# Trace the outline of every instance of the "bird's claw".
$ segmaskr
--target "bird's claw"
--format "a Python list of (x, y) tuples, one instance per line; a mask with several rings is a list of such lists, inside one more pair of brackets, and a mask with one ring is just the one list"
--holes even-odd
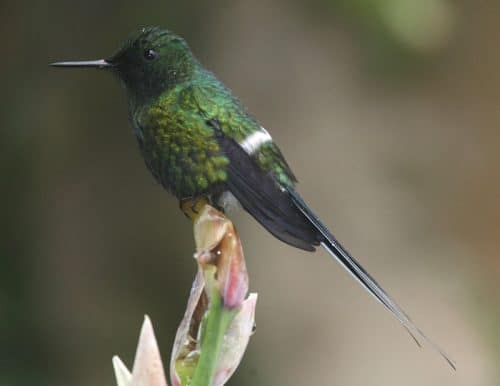
[(201, 210), (208, 202), (204, 197), (191, 197), (180, 200), (180, 207), (186, 217), (194, 221), (198, 216)]

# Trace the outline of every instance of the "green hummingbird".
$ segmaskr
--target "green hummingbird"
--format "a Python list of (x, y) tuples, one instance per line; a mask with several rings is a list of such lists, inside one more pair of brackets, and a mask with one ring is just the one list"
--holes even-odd
[(198, 202), (207, 202), (223, 210), (238, 203), (276, 238), (292, 246), (311, 252), (321, 245), (374, 297), (400, 322), (418, 343), (417, 337), (427, 342), (443, 356), (455, 370), (452, 360), (420, 330), (397, 304), (337, 240), (296, 191), (295, 187), (297, 180), (279, 148), (268, 132), (245, 108), (229, 89), (197, 60), (183, 38), (169, 31), (158, 27), (147, 27), (134, 32), (110, 58), (90, 61), (56, 62), (52, 66), (77, 68), (92, 67), (109, 71), (118, 77), (126, 90), (129, 103), (129, 118), (147, 167), (160, 184), (179, 199), (184, 212), (192, 216)]

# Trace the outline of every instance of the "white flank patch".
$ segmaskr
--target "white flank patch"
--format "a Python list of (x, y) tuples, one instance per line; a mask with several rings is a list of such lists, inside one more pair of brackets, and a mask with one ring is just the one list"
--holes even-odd
[(240, 203), (239, 202), (235, 196), (229, 191), (224, 191), (219, 198), (218, 205), (223, 208), (226, 213), (234, 211), (236, 209), (240, 209), (241, 207)]
[(267, 130), (262, 127), (260, 128), (262, 129), (251, 134), (240, 143), (240, 146), (244, 149), (247, 154), (251, 155), (257, 151), (259, 147), (265, 143), (272, 141), (272, 137), (267, 131)]

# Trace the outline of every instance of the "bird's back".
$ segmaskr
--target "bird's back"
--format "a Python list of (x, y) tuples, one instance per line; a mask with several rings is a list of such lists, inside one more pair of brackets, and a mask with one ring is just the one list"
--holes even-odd
[(281, 152), (268, 133), (246, 110), (236, 97), (208, 71), (200, 70), (193, 79), (179, 84), (166, 91), (153, 101), (133, 108), (131, 112), (132, 121), (141, 150), (148, 167), (156, 179), (166, 188), (180, 198), (195, 196), (219, 189), (227, 180), (227, 167), (230, 161), (218, 138), (217, 129), (225, 136), (240, 145), (264, 173), (270, 173), (278, 183), (288, 187), (293, 185), (296, 180)]

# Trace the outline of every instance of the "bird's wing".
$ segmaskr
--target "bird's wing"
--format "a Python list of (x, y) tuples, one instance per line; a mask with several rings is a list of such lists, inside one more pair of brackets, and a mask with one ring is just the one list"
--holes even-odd
[(188, 86), (182, 91), (181, 100), (189, 99), (189, 102), (183, 104), (194, 108), (206, 122), (217, 121), (217, 129), (237, 143), (243, 151), (253, 158), (260, 168), (273, 174), (278, 182), (286, 186), (292, 186), (296, 182), (296, 178), (277, 145), (273, 141), (270, 135), (253, 116), (248, 113), (245, 108), (235, 96), (216, 79), (209, 82), (197, 82)]
[(218, 126), (217, 120), (208, 123), (214, 128), (219, 145), (224, 153), (229, 159), (228, 170), (227, 187), (240, 202), (245, 209), (276, 237), (296, 247), (312, 251), (320, 243), (343, 267), (403, 325), (419, 345), (419, 338), (428, 343), (445, 358), (454, 370), (455, 365), (442, 349), (433, 342), (417, 327), (403, 310), (336, 239), (291, 186), (287, 187), (279, 184), (274, 174), (264, 171), (255, 160), (241, 145), (223, 133)]
[(313, 251), (320, 241), (317, 231), (312, 227), (307, 219), (293, 203), (286, 189), (281, 186), (272, 172), (264, 170), (250, 154), (237, 142), (232, 138), (224, 134), (216, 120), (212, 120), (207, 123), (214, 129), (216, 137), (222, 152), (229, 160), (226, 170), (227, 174), (226, 187), (238, 200), (245, 210), (249, 213), (271, 233), (279, 239), (291, 245), (304, 250)]

